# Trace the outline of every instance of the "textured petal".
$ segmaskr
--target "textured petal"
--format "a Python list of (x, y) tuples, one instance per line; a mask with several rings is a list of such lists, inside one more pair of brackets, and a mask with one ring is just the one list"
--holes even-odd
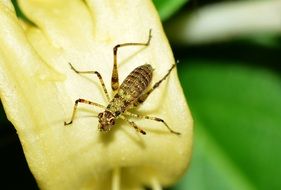
[[(72, 63), (74, 67), (80, 70), (97, 70), (102, 74), (106, 86), (110, 90), (110, 84), (113, 60), (112, 48), (118, 43), (131, 42), (145, 42), (148, 37), (148, 32), (151, 27), (153, 37), (149, 47), (128, 47), (121, 49), (118, 53), (119, 70), (121, 81), (136, 67), (145, 63), (151, 64), (154, 69), (153, 82), (159, 80), (175, 62), (157, 14), (151, 2), (142, 0), (130, 1), (101, 1), (97, 0), (87, 1), (74, 1), (21, 0), (20, 5), (26, 15), (36, 26), (22, 26), (17, 19), (11, 6), (0, 3), (0, 21), (1, 25), (0, 32), (0, 69), (1, 75), (0, 82), (1, 96), (7, 115), (17, 129), (29, 165), (40, 187), (44, 189), (109, 189), (113, 186), (118, 186), (122, 189), (141, 189), (143, 185), (151, 186), (155, 181), (164, 186), (173, 184), (181, 176), (188, 164), (190, 158), (192, 141), (192, 120), (183, 95), (175, 70), (161, 86), (154, 91), (137, 112), (146, 115), (151, 115), (163, 118), (171, 128), (183, 134), (179, 136), (169, 133), (165, 127), (159, 122), (147, 120), (135, 120), (135, 122), (147, 132), (146, 136), (141, 135), (124, 122), (118, 120), (117, 124), (110, 133), (102, 134), (97, 129), (98, 120), (95, 116), (102, 110), (88, 105), (80, 105), (74, 123), (68, 127), (64, 127), (63, 122), (69, 120), (72, 112), (74, 101), (79, 98), (85, 98), (106, 105), (106, 99), (98, 80), (95, 76), (82, 76), (77, 74), (70, 69), (68, 62)], [(120, 179), (119, 183), (109, 182), (113, 179)]]

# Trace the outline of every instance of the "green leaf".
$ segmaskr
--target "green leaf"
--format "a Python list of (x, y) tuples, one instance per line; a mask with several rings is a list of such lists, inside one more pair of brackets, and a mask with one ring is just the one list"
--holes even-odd
[(195, 140), (194, 151), (192, 161), (190, 168), (185, 176), (175, 189), (182, 190), (186, 189), (207, 190), (226, 190), (273, 189), (281, 189), (281, 183), (280, 179), (281, 173), (281, 148), (281, 82), (280, 75), (272, 70), (248, 66), (242, 64), (232, 63), (215, 63), (195, 61), (179, 64), (179, 73), (195, 122)]
[(188, 0), (153, 0), (154, 4), (156, 7), (160, 15), (162, 21), (164, 21), (166, 20), (183, 6)]

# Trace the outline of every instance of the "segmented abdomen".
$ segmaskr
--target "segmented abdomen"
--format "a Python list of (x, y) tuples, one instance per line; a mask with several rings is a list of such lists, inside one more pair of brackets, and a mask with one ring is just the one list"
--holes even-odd
[(121, 85), (119, 90), (117, 94), (126, 98), (124, 99), (129, 102), (134, 100), (137, 98), (143, 93), (150, 83), (152, 78), (152, 69), (151, 65), (147, 64), (140, 66), (133, 70), (126, 78)]
[(146, 64), (143, 65), (138, 67), (133, 70), (125, 79), (121, 85), (117, 93), (114, 97), (112, 101), (109, 103), (108, 108), (114, 112), (118, 111), (123, 112), (125, 111), (127, 107), (137, 100), (137, 99), (146, 89), (150, 83), (152, 78), (152, 72), (153, 70), (151, 66), (152, 65)]

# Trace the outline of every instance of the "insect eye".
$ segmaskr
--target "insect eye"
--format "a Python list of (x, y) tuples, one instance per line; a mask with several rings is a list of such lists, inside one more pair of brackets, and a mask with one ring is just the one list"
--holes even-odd
[(111, 120), (109, 121), (111, 125), (114, 125), (115, 124), (115, 120), (112, 118), (113, 119), (109, 119)]
[(99, 113), (98, 116), (98, 118), (101, 118), (103, 115), (103, 113)]

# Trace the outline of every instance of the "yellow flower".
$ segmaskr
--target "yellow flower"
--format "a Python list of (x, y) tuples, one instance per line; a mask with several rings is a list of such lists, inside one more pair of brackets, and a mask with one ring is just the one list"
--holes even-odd
[(149, 47), (128, 47), (120, 49), (118, 56), (119, 77), (121, 82), (134, 68), (145, 63), (151, 64), (154, 69), (152, 83), (158, 81), (167, 71), (174, 62), (174, 59), (153, 4), (148, 0), (124, 0), (118, 1), (102, 0), (23, 0), (19, 1), (21, 9), (34, 25), (18, 20), (10, 0), (2, 0), (0, 5), (0, 95), (8, 118), (14, 125), (21, 141), (28, 164), (41, 189), (95, 189), (99, 190), (114, 189), (141, 189), (145, 186), (149, 186), (155, 189), (175, 183), (183, 173), (188, 165), (191, 153), (192, 137), (192, 119), (184, 98), (175, 70), (171, 74), (148, 98), (137, 110), (139, 114), (156, 116), (162, 118), (175, 130), (181, 132), (180, 136), (171, 133), (159, 122), (148, 120), (133, 120), (146, 131), (148, 135), (141, 135), (126, 123), (118, 120), (113, 130), (105, 134), (99, 132), (97, 128), (98, 122), (96, 115), (103, 110), (87, 105), (79, 105), (78, 112), (72, 125), (65, 127), (63, 123), (69, 120), (72, 112), (74, 101), (79, 98), (89, 99), (104, 105), (108, 103), (96, 76), (82, 76), (77, 74), (70, 69), (69, 62), (76, 68), (80, 70), (96, 70), (100, 72), (108, 89), (110, 85), (113, 60), (113, 48), (117, 43), (146, 41), (149, 29), (152, 29), (152, 39)]

